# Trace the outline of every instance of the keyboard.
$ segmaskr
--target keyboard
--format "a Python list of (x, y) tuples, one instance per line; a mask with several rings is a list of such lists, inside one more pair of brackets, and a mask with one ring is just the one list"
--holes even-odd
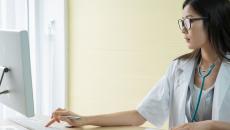
[(29, 130), (25, 128), (20, 126), (14, 127), (16, 126), (8, 125), (4, 126), (6, 125), (2, 126), (0, 126), (0, 130)]
[(29, 130), (62, 130), (66, 128), (65, 125), (61, 124), (56, 124), (52, 126), (48, 127), (45, 127), (45, 123), (46, 125), (47, 121), (38, 120), (31, 118), (25, 118), (19, 117), (21, 118), (16, 118), (8, 119), (11, 121), (16, 124), (25, 128)]

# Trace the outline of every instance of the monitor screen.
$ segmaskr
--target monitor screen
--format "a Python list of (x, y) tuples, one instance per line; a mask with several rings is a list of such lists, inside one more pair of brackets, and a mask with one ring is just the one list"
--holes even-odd
[[(0, 75), (1, 79), (0, 88), (0, 103), (1, 103), (10, 108), (28, 117), (30, 117), (34, 116), (34, 103), (33, 99), (32, 80), (31, 74), (30, 53), (28, 35), (27, 31), (10, 31), (0, 30)], [(10, 69), (9, 70), (8, 72), (6, 68)], [(5, 69), (6, 71), (3, 70)]]

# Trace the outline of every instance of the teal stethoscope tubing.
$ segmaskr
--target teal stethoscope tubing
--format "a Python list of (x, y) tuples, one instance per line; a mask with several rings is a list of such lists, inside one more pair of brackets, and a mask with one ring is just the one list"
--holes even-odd
[(199, 75), (202, 80), (202, 83), (199, 95), (197, 102), (196, 108), (193, 114), (192, 118), (192, 122), (194, 122), (196, 119), (196, 115), (199, 107), (202, 94), (202, 92), (203, 90), (206, 77), (210, 75), (212, 71), (215, 66), (215, 64), (211, 64), (213, 65), (209, 65), (211, 66), (209, 67), (207, 72), (204, 76), (202, 73), (200, 67), (198, 67), (198, 71)]

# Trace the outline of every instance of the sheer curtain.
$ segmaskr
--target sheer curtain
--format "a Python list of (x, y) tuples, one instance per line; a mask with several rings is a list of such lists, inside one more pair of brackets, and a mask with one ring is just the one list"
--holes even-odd
[[(32, 75), (34, 96), (35, 106), (35, 115), (49, 115), (52, 111), (58, 107), (66, 108), (67, 84), (67, 43), (66, 45), (67, 37), (67, 28), (66, 24), (67, 22), (66, 18), (67, 14), (67, 5), (66, 0), (0, 0), (0, 29), (13, 29), (26, 30), (29, 32), (31, 57), (31, 61)], [(18, 114), (12, 110), (7, 108), (0, 104), (0, 119), (2, 119)]]

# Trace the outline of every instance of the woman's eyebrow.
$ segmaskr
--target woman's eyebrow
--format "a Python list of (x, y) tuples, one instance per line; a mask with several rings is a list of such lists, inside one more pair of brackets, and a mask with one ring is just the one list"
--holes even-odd
[(185, 17), (181, 17), (184, 19), (185, 18), (193, 17), (193, 15), (186, 15)]

